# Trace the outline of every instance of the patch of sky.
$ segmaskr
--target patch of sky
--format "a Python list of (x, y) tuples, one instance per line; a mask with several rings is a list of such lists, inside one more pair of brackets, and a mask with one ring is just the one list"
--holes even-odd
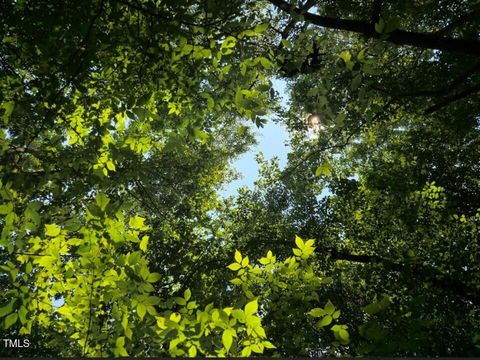
[[(263, 128), (256, 128), (254, 124), (251, 127), (255, 134), (257, 139), (257, 144), (253, 146), (245, 153), (232, 163), (232, 167), (239, 173), (240, 178), (225, 185), (223, 189), (220, 193), (221, 196), (226, 197), (237, 194), (238, 189), (245, 186), (249, 188), (253, 188), (254, 182), (258, 177), (259, 165), (256, 160), (256, 155), (262, 153), (265, 160), (270, 160), (276, 157), (278, 160), (280, 168), (284, 168), (287, 163), (287, 155), (290, 151), (289, 140), (289, 134), (286, 128), (283, 124), (274, 122), (270, 117)], [(274, 79), (273, 84), (274, 89), (279, 93), (281, 106), (286, 106), (288, 95), (285, 81)]]

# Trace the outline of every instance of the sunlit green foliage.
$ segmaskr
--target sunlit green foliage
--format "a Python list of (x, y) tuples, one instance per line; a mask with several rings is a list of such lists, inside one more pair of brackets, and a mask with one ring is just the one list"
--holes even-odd
[[(89, 0), (66, 4), (20, 0), (3, 2), (0, 25), (0, 338), (28, 337), (33, 345), (21, 355), (54, 356), (365, 356), (478, 356), (480, 349), (480, 282), (479, 81), (478, 5), (473, 1), (303, 1)], [(236, 177), (228, 165), (255, 142), (250, 123), (260, 127), (272, 117), (287, 126), (292, 138), (287, 167), (259, 158), (261, 174), (253, 189), (241, 189), (237, 196), (223, 199), (218, 195), (222, 185)], [(284, 109), (272, 84), (279, 78), (286, 81), (291, 100)], [(2, 348), (0, 353), (19, 355), (17, 349)]]

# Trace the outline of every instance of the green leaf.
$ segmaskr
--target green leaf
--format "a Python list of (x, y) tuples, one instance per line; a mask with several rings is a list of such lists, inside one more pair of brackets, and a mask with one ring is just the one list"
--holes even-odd
[(5, 329), (7, 329), (9, 328), (16, 323), (18, 318), (18, 314), (16, 313), (12, 313), (6, 317), (5, 320)]
[(26, 308), (22, 305), (18, 311), (18, 313), (21, 324), (24, 324), (28, 321), (27, 320), (26, 316), (28, 312)]
[(340, 315), (341, 311), (339, 310), (335, 311), (332, 315), (333, 320), (334, 319), (338, 319)]
[(137, 230), (147, 230), (148, 228), (149, 227), (144, 224), (145, 219), (137, 215), (136, 215), (132, 218), (130, 218), (129, 222), (129, 226)]
[(305, 247), (305, 243), (304, 243), (303, 239), (302, 239), (298, 236), (296, 234), (295, 238), (295, 242), (296, 246), (300, 249), (303, 249)]
[(354, 90), (358, 89), (361, 84), (362, 80), (362, 76), (360, 73), (353, 78), (351, 85), (351, 89)]
[(352, 57), (350, 52), (346, 50), (340, 53), (340, 58), (346, 63), (344, 64), (348, 64), (350, 62), (351, 58)]
[(146, 309), (147, 310), (145, 305), (141, 303), (140, 302), (137, 306), (137, 313), (141, 321), (144, 317), (146, 313)]
[(1, 205), (0, 206), (0, 215), (6, 215), (12, 212), (13, 210), (13, 205), (10, 201), (9, 203)]
[(328, 300), (324, 308), (325, 312), (330, 315), (332, 315), (335, 310), (335, 308), (333, 304), (330, 300)]
[(264, 69), (270, 69), (272, 65), (270, 61), (266, 58), (264, 57), (260, 57), (258, 58), (260, 63)]
[(7, 101), (9, 102), (4, 102), (0, 107), (4, 109), (4, 114), (2, 115), (2, 119), (6, 124), (10, 117), (13, 112), (15, 104), (11, 101)]
[(287, 49), (288, 49), (292, 46), (290, 42), (287, 40), (282, 38), (281, 42), (283, 46)]
[(0, 318), (5, 316), (13, 311), (13, 306), (16, 300), (17, 299), (12, 299), (8, 304), (0, 308)]
[(259, 259), (259, 263), (263, 265), (269, 264), (270, 262), (271, 261), (267, 258), (263, 257)]
[(229, 281), (231, 282), (231, 283), (235, 285), (240, 285), (244, 282), (239, 278), (235, 278)]
[(385, 27), (385, 23), (383, 19), (381, 17), (378, 23), (375, 23), (375, 31), (380, 34), (382, 34), (384, 31)]
[(154, 283), (160, 280), (161, 279), (161, 275), (158, 273), (153, 272), (155, 273), (150, 273), (148, 276), (147, 281), (151, 283)]
[(226, 267), (233, 271), (236, 271), (242, 268), (241, 264), (237, 263), (233, 263), (229, 265)]
[(258, 34), (264, 32), (269, 26), (270, 25), (268, 21), (267, 23), (260, 24), (258, 25), (254, 28), (254, 32)]
[(346, 343), (350, 342), (349, 341), (349, 335), (348, 331), (344, 329), (340, 329), (338, 332), (338, 335), (341, 340)]
[(262, 343), (265, 348), (270, 349), (275, 349), (276, 347), (269, 341), (263, 341)]
[(189, 301), (191, 297), (191, 291), (190, 289), (186, 289), (184, 293), (184, 299), (187, 301)]
[(147, 252), (147, 248), (149, 237), (145, 235), (146, 236), (143, 236), (141, 241), (139, 245), (140, 251), (141, 249), (144, 253)]
[(256, 299), (246, 304), (245, 309), (245, 315), (248, 316), (252, 315), (256, 313), (258, 309), (258, 303)]
[(302, 255), (302, 251), (300, 249), (294, 248), (293, 247), (293, 251), (294, 255), (299, 256), (301, 256)]
[(331, 171), (332, 167), (330, 163), (327, 161), (325, 161), (316, 169), (315, 174), (317, 176), (321, 176), (330, 177), (331, 175)]
[(221, 46), (222, 48), (226, 48), (229, 49), (235, 47), (236, 43), (236, 38), (232, 36), (228, 36), (223, 42)]
[(109, 160), (109, 161), (106, 162), (106, 166), (108, 170), (113, 171), (117, 170), (116, 169), (116, 168), (113, 162)]
[[(33, 269), (33, 266), (31, 262), (28, 262), (26, 265), (26, 266), (25, 270), (26, 274), (30, 274)], [(0, 316), (1, 318), (1, 314)]]
[(46, 235), (51, 237), (55, 237), (59, 235), (61, 230), (56, 224), (46, 224), (45, 227), (45, 233)]
[(115, 344), (117, 348), (123, 348), (125, 344), (125, 338), (123, 337), (118, 337), (116, 340)]
[(179, 305), (184, 306), (186, 305), (186, 300), (184, 298), (180, 297), (174, 297), (174, 301)]
[(364, 48), (358, 53), (357, 58), (359, 61), (363, 61), (365, 58), (365, 56), (366, 48)]
[(333, 279), (330, 277), (323, 277), (325, 278), (321, 278), (321, 283), (324, 284), (331, 284), (333, 283)]
[(320, 327), (324, 327), (329, 325), (332, 321), (332, 317), (329, 315), (327, 315), (321, 319), (317, 324)]
[(325, 315), (325, 311), (323, 309), (319, 308), (313, 308), (308, 314), (313, 317), (320, 317)]
[(105, 211), (106, 207), (110, 201), (110, 199), (102, 193), (98, 193), (95, 198), (95, 201), (99, 208), (103, 211)]
[(232, 312), (232, 316), (236, 319), (241, 322), (244, 322), (245, 320), (245, 314), (242, 310), (238, 309), (234, 309)]
[(368, 305), (363, 308), (364, 311), (368, 314), (373, 315), (387, 308), (390, 303), (390, 297), (387, 295), (383, 295), (383, 297), (381, 301), (375, 302)]
[(241, 263), (242, 259), (242, 257), (241, 253), (237, 250), (235, 252), (235, 259), (237, 263)]
[(197, 356), (197, 348), (193, 345), (189, 347), (188, 353), (189, 357), (193, 357), (192, 358)]
[(233, 342), (233, 336), (237, 335), (236, 334), (235, 330), (231, 329), (226, 329), (223, 331), (222, 338), (222, 342), (227, 352), (229, 351)]

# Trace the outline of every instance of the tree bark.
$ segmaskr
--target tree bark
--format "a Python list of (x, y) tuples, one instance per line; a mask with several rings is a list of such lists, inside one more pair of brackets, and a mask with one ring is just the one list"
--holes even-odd
[(429, 282), (433, 285), (445, 291), (463, 298), (476, 306), (480, 306), (480, 294), (478, 290), (472, 288), (461, 281), (453, 278), (448, 275), (440, 273), (437, 269), (428, 267), (417, 263), (399, 263), (375, 255), (359, 254), (353, 254), (349, 252), (332, 248), (326, 249), (319, 248), (316, 252), (321, 252), (327, 250), (332, 259), (367, 264), (377, 264), (382, 266), (386, 271), (402, 272), (412, 278), (417, 279), (422, 282)]
[(347, 31), (361, 34), (367, 38), (374, 38), (390, 42), (399, 45), (407, 45), (420, 48), (440, 50), (441, 51), (466, 54), (476, 56), (480, 56), (480, 41), (471, 39), (460, 39), (440, 36), (436, 34), (411, 32), (402, 30), (396, 30), (386, 34), (380, 34), (375, 31), (375, 24), (364, 21), (337, 18), (309, 13), (302, 13), (301, 9), (297, 8), (292, 8), (290, 4), (283, 0), (269, 0), (269, 2), (285, 12), (294, 12), (303, 16), (306, 21), (321, 27)]

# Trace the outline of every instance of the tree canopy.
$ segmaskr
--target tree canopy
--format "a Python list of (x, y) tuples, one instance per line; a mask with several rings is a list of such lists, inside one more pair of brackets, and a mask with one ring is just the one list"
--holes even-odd
[[(219, 0), (97, 0), (54, 2), (3, 1), (0, 22), (0, 338), (30, 340), (31, 346), (21, 349), (0, 344), (0, 354), (55, 356), (218, 356), (480, 356), (480, 6), (476, 1), (444, 0), (409, 1)], [(287, 166), (259, 158), (261, 170), (254, 187), (240, 189), (236, 196), (220, 197), (220, 188), (237, 176), (230, 164), (256, 142), (251, 125), (261, 127), (270, 120), (286, 125), (291, 139)], [(274, 81), (286, 81), (289, 99), (283, 106)]]

